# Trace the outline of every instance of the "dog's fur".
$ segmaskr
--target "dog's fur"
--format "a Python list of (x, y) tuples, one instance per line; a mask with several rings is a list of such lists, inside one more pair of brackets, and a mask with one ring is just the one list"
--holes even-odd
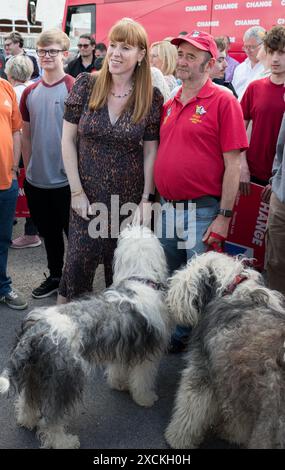
[(19, 424), (30, 429), (36, 427), (42, 446), (46, 448), (79, 448), (79, 441), (77, 436), (66, 434), (64, 424), (65, 419), (81, 400), (86, 378), (91, 368), (97, 365), (107, 365), (107, 381), (112, 388), (120, 390), (129, 390), (135, 402), (142, 406), (152, 406), (157, 398), (154, 389), (154, 385), (158, 363), (168, 344), (170, 325), (164, 290), (160, 288), (160, 284), (165, 284), (167, 279), (167, 266), (163, 249), (154, 234), (145, 227), (133, 226), (125, 229), (120, 236), (114, 257), (114, 284), (99, 296), (73, 302), (59, 306), (33, 310), (23, 322), (22, 331), (12, 352), (9, 362), (0, 379), (0, 392), (7, 392), (11, 383), (17, 391), (16, 410), (17, 420)]
[[(166, 431), (166, 439), (172, 448), (196, 448), (203, 440), (208, 430), (213, 427), (220, 436), (227, 440), (248, 448), (285, 448), (285, 359), (284, 355), (285, 325), (285, 311), (284, 296), (263, 286), (262, 276), (254, 270), (246, 267), (243, 260), (235, 259), (223, 254), (209, 252), (191, 260), (185, 268), (176, 272), (171, 279), (167, 299), (170, 308), (179, 324), (195, 327), (192, 333), (186, 358), (187, 366), (183, 372), (171, 421)], [(239, 275), (246, 276), (245, 280), (237, 285), (234, 291), (230, 292)]]

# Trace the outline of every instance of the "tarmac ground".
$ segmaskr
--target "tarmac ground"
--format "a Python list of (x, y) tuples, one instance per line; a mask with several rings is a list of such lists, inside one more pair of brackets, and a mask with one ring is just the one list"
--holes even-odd
[[(170, 418), (174, 399), (180, 376), (184, 363), (183, 354), (165, 356), (160, 365), (157, 382), (157, 391), (160, 398), (151, 409), (143, 408), (134, 403), (128, 393), (111, 390), (107, 385), (102, 370), (98, 368), (91, 373), (78, 414), (70, 419), (68, 429), (73, 434), (79, 434), (82, 449), (168, 449), (167, 443), (164, 438), (164, 432)], [(13, 310), (1, 304), (0, 309), (0, 372), (4, 368), (24, 316), (34, 308), (54, 305), (56, 301), (56, 295), (45, 299), (37, 300), (31, 297), (31, 290), (38, 286), (43, 279), (43, 272), (47, 273), (45, 251), (42, 243), (40, 247), (16, 250), (9, 249), (8, 270), (12, 278), (14, 287), (19, 290), (27, 297), (29, 304), (28, 309), (21, 311)], [(34, 432), (17, 426), (15, 416), (13, 403), (14, 398), (12, 392), (9, 397), (0, 396), (0, 449), (38, 449), (39, 443)], [(226, 442), (220, 440), (210, 435), (200, 448), (233, 448)], [(103, 269), (99, 266), (94, 281), (94, 291), (98, 292), (104, 288)], [(23, 219), (18, 219), (18, 223), (14, 228), (13, 239), (23, 233)]]

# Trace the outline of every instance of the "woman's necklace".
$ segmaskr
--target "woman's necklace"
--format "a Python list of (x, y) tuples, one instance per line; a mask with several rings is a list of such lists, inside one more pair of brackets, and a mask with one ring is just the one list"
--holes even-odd
[(121, 95), (118, 94), (118, 95), (111, 91), (110, 90), (111, 95), (115, 97), (116, 98), (123, 98), (131, 94), (132, 90), (133, 90), (134, 84), (132, 84), (128, 91), (125, 93)]

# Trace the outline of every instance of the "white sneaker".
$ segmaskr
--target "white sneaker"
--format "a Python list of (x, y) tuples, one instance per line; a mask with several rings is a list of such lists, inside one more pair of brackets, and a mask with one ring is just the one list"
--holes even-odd
[(26, 301), (22, 295), (13, 289), (10, 292), (0, 298), (0, 303), (4, 303), (5, 304), (9, 307), (13, 309), (20, 310), (27, 308), (28, 305)]

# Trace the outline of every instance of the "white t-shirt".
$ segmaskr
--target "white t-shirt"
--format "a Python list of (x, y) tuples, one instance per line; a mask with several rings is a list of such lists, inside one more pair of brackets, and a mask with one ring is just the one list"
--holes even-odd
[(18, 104), (20, 104), (20, 100), (23, 92), (27, 87), (28, 86), (34, 82), (30, 81), (27, 81), (27, 82), (20, 84), (18, 84), (13, 87), (16, 94)]
[(232, 84), (238, 96), (242, 95), (249, 82), (253, 81), (257, 75), (258, 75), (264, 70), (264, 66), (258, 62), (253, 68), (248, 57), (247, 59), (235, 68)]

